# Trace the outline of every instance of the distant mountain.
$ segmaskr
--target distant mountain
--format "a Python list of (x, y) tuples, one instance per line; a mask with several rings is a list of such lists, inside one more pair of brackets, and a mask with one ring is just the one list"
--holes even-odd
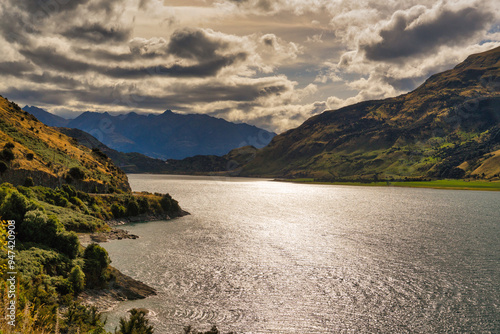
[(206, 155), (199, 155), (179, 160), (174, 159), (162, 160), (149, 157), (139, 153), (125, 153), (117, 151), (108, 147), (89, 134), (82, 130), (71, 128), (57, 128), (58, 131), (78, 140), (79, 144), (83, 145), (97, 152), (101, 152), (105, 154), (119, 167), (126, 173), (146, 173), (189, 174), (222, 174), (237, 175), (241, 167), (248, 162), (255, 156), (257, 149), (252, 146), (248, 146), (232, 150), (227, 154), (223, 156)]
[(33, 106), (26, 106), (22, 109), (28, 112), (34, 116), (40, 121), (45, 124), (49, 126), (58, 127), (64, 127), (71, 121), (69, 120), (61, 117), (48, 112), (43, 109)]
[(91, 134), (108, 147), (125, 153), (138, 152), (154, 158), (167, 159), (180, 159), (197, 155), (214, 155), (221, 156), (236, 148), (251, 145), (260, 148), (268, 144), (276, 134), (247, 124), (237, 124), (206, 115), (196, 114), (180, 114), (170, 111), (166, 111), (162, 114), (143, 114), (131, 113), (117, 116), (106, 113), (86, 112), (74, 119), (68, 121), (34, 107), (28, 107), (28, 111), (33, 111), (34, 115), (48, 125), (60, 127), (76, 128)]
[(126, 173), (164, 173), (167, 169), (167, 163), (162, 160), (149, 157), (139, 153), (125, 153), (117, 151), (108, 147), (91, 135), (86, 132), (85, 131), (73, 128), (57, 128), (58, 131), (78, 140), (79, 144), (83, 145), (95, 151), (93, 152), (101, 152), (108, 156), (114, 163), (116, 165)]
[(81, 190), (88, 192), (106, 192), (116, 190), (130, 191), (127, 177), (108, 157), (97, 154), (91, 150), (80, 145), (73, 139), (44, 124), (14, 103), (0, 96), (0, 183), (8, 182), (14, 185), (22, 185), (28, 183), (52, 188), (65, 184), (70, 184)]
[(242, 171), (243, 175), (283, 177), (311, 177), (324, 180), (397, 178), (499, 178), (500, 169), (500, 47), (486, 52), (469, 56), (465, 61), (451, 70), (434, 75), (414, 91), (397, 97), (383, 100), (363, 102), (336, 110), (327, 111), (308, 120), (300, 126), (275, 137), (267, 147), (259, 151), (254, 159)]

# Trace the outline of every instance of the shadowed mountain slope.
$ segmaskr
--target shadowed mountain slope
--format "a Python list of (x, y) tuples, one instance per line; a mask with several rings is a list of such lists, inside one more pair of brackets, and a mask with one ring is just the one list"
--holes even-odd
[(258, 152), (256, 158), (243, 168), (243, 174), (250, 176), (297, 177), (311, 177), (327, 180), (336, 180), (358, 178), (372, 179), (392, 177), (397, 178), (466, 178), (497, 178), (500, 172), (500, 47), (483, 53), (472, 55), (453, 69), (432, 76), (422, 85), (410, 93), (383, 100), (363, 102), (336, 110), (327, 111), (308, 120), (300, 126), (275, 137), (269, 145)]

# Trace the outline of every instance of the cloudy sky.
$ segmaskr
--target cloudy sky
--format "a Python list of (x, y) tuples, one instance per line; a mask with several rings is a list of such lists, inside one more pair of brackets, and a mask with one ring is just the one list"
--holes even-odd
[(167, 109), (185, 113), (203, 113), (237, 122), (245, 122), (278, 132), (297, 126), (314, 114), (364, 100), (395, 96), (413, 89), (420, 84), (431, 74), (450, 68), (465, 59), (467, 55), (500, 46), (500, 8), (496, 0), (448, 0), (441, 1), (405, 0), (115, 0), (3, 0), (0, 4), (0, 94), (21, 104), (35, 105), (57, 114), (73, 117), (82, 111), (161, 112)]

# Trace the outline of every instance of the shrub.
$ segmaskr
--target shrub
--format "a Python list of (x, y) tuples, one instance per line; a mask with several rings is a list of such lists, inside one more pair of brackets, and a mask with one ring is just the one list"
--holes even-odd
[(15, 159), (15, 156), (11, 148), (7, 148), (6, 146), (1, 152), (1, 158), (6, 161), (9, 162)]
[(137, 216), (139, 213), (139, 206), (135, 199), (133, 198), (132, 198), (128, 200), (126, 212), (128, 216)]
[(24, 186), (26, 187), (30, 187), (34, 186), (34, 182), (32, 177), (28, 177), (25, 179)]
[(85, 174), (83, 170), (82, 170), (78, 167), (72, 167), (69, 171), (68, 173), (71, 177), (72, 178), (76, 180), (82, 180), (85, 178)]
[(119, 324), (119, 329), (118, 334), (153, 334), (154, 331), (153, 326), (149, 326), (149, 320), (145, 317), (146, 313), (144, 310), (133, 309), (128, 312), (130, 312), (130, 316), (128, 320), (121, 318)]
[[(0, 208), (0, 215), (3, 219), (16, 220), (16, 223), (21, 223), (23, 219), (25, 214), (30, 206), (30, 204), (27, 198), (16, 190), (14, 190), (10, 195), (6, 197), (3, 203)], [(19, 229), (17, 233), (22, 233)]]
[(124, 206), (114, 203), (111, 207), (111, 211), (114, 217), (117, 218), (123, 217), (126, 215), (127, 211)]
[(0, 174), (3, 174), (6, 170), (7, 172), (8, 167), (6, 163), (2, 161), (0, 161)]
[(32, 153), (28, 153), (26, 156), (27, 160), (32, 161), (34, 158), (34, 154)]
[(59, 251), (67, 256), (71, 259), (75, 259), (78, 254), (80, 243), (77, 234), (74, 232), (65, 231), (58, 234), (56, 238), (56, 244), (52, 246)]
[(97, 244), (93, 243), (88, 246), (87, 247), (84, 252), (84, 272), (86, 276), (86, 286), (90, 288), (97, 287), (104, 287), (108, 280), (109, 276), (108, 267), (111, 261), (106, 250)]
[(84, 290), (85, 284), (85, 275), (80, 266), (76, 265), (72, 268), (72, 269), (68, 278), (68, 281), (71, 283), (73, 291), (74, 291), (75, 295), (79, 293)]

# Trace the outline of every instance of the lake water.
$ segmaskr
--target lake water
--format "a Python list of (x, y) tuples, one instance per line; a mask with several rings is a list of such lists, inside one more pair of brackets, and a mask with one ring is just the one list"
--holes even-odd
[(151, 310), (151, 320), (158, 333), (182, 333), (183, 326), (190, 324), (195, 328), (206, 330), (215, 323), (222, 332), (258, 333), (500, 333), (500, 192), (438, 190), (406, 188), (333, 186), (284, 183), (258, 179), (152, 175), (128, 175), (133, 191), (169, 192), (192, 215), (174, 220), (128, 225), (124, 228), (141, 237), (137, 240), (115, 241), (103, 244), (110, 254), (115, 267), (157, 289), (159, 295), (138, 301), (121, 303), (109, 317), (109, 328), (114, 328), (118, 318), (134, 307), (144, 307)]

